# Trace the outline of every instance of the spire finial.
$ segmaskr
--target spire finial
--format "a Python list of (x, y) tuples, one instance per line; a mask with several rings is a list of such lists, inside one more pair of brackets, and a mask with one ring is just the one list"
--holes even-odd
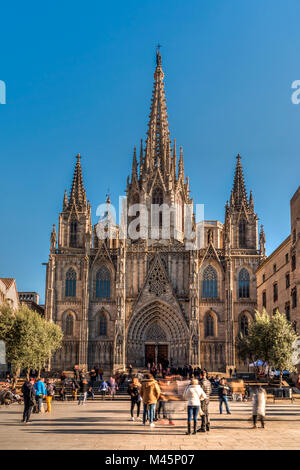
[(106, 204), (110, 204), (111, 203), (110, 194), (110, 190), (108, 187), (106, 197)]
[(159, 66), (161, 65), (161, 59), (160, 48), (162, 47), (158, 42), (156, 49), (156, 65)]
[(76, 156), (77, 160), (79, 161), (82, 157), (79, 152)]

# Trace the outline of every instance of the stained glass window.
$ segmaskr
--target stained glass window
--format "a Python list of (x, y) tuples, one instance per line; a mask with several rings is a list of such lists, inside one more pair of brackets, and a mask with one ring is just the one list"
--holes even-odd
[(66, 276), (66, 282), (65, 295), (68, 297), (75, 297), (76, 295), (76, 282), (77, 276), (75, 270), (72, 268), (71, 268), (67, 271)]
[(240, 270), (238, 282), (239, 280), (239, 297), (242, 298), (248, 298), (250, 295), (250, 276), (248, 271), (244, 268)]
[(217, 274), (215, 269), (211, 266), (208, 266), (205, 270), (203, 274), (202, 289), (202, 297), (207, 298), (217, 298), (218, 296)]
[(99, 298), (110, 298), (111, 284), (110, 272), (106, 266), (102, 266), (98, 271), (96, 275), (96, 297)]

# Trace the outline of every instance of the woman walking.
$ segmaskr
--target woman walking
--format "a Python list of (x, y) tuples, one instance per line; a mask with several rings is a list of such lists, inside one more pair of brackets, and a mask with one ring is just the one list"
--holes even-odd
[(186, 433), (187, 435), (191, 435), (191, 423), (193, 419), (194, 426), (193, 430), (193, 434), (197, 434), (197, 419), (199, 412), (199, 410), (202, 415), (200, 404), (200, 399), (205, 399), (208, 397), (200, 386), (197, 379), (192, 379), (190, 385), (186, 389), (184, 393), (184, 399), (188, 400), (187, 406), (188, 416), (188, 423), (187, 421), (188, 429)]
[(131, 407), (130, 411), (131, 415), (131, 420), (135, 422), (134, 413), (134, 409), (136, 405), (137, 411), (137, 415), (136, 420), (141, 422), (141, 418), (139, 417), (140, 413), (141, 398), (140, 393), (141, 385), (138, 379), (139, 378), (134, 377), (131, 384), (128, 387), (128, 394), (130, 395), (131, 403)]

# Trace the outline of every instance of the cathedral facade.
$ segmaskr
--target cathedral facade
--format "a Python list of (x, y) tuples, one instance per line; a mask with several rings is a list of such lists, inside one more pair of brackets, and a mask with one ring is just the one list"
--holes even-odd
[[(258, 237), (258, 226), (252, 193), (247, 198), (240, 154), (237, 158), (233, 186), (230, 197), (225, 206), (224, 224), (218, 221), (204, 221), (201, 226), (203, 237), (201, 246), (187, 247), (186, 240), (184, 207), (193, 205), (193, 201), (190, 197), (189, 178), (185, 177), (182, 147), (178, 158), (176, 154), (176, 142), (171, 143), (167, 116), (161, 55), (157, 51), (152, 100), (146, 142), (141, 142), (139, 156), (134, 148), (131, 176), (127, 178), (126, 222), (140, 232), (140, 237), (121, 236), (119, 226), (113, 226), (113, 235), (103, 239), (97, 236), (97, 226), (92, 226), (90, 205), (87, 200), (83, 182), (81, 163), (78, 154), (70, 195), (65, 192), (62, 211), (59, 216), (58, 233), (53, 225), (46, 281), (46, 318), (60, 325), (64, 333), (63, 347), (52, 357), (51, 365), (52, 369), (70, 369), (75, 364), (90, 368), (99, 363), (107, 373), (126, 368), (130, 363), (135, 368), (142, 368), (149, 362), (167, 363), (171, 366), (191, 365), (205, 367), (210, 371), (224, 371), (231, 367), (244, 367), (238, 361), (234, 342), (239, 331), (246, 333), (257, 306), (256, 278), (255, 271), (265, 257), (265, 238), (262, 228)], [(164, 223), (159, 212), (157, 236), (153, 237), (151, 231), (144, 227), (140, 212), (132, 210), (138, 203), (146, 208), (146, 218), (151, 219), (151, 206), (175, 206), (169, 220), (171, 229), (169, 238), (163, 237)], [(197, 229), (194, 215), (191, 224)]]

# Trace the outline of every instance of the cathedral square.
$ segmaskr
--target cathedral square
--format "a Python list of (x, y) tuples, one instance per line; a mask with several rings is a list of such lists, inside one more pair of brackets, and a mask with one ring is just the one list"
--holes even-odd
[(98, 450), (97, 463), (141, 468), (145, 465), (202, 465), (204, 450), (298, 450), (300, 433), (300, 188), (299, 183), (300, 75), (296, 50), (300, 40), (300, 2), (273, 0), (150, 1), (70, 3), (33, 5), (17, 1), (3, 5), (0, 35), (3, 46), (0, 74), (1, 181), (0, 190), (2, 225), (0, 232), (0, 450)]

